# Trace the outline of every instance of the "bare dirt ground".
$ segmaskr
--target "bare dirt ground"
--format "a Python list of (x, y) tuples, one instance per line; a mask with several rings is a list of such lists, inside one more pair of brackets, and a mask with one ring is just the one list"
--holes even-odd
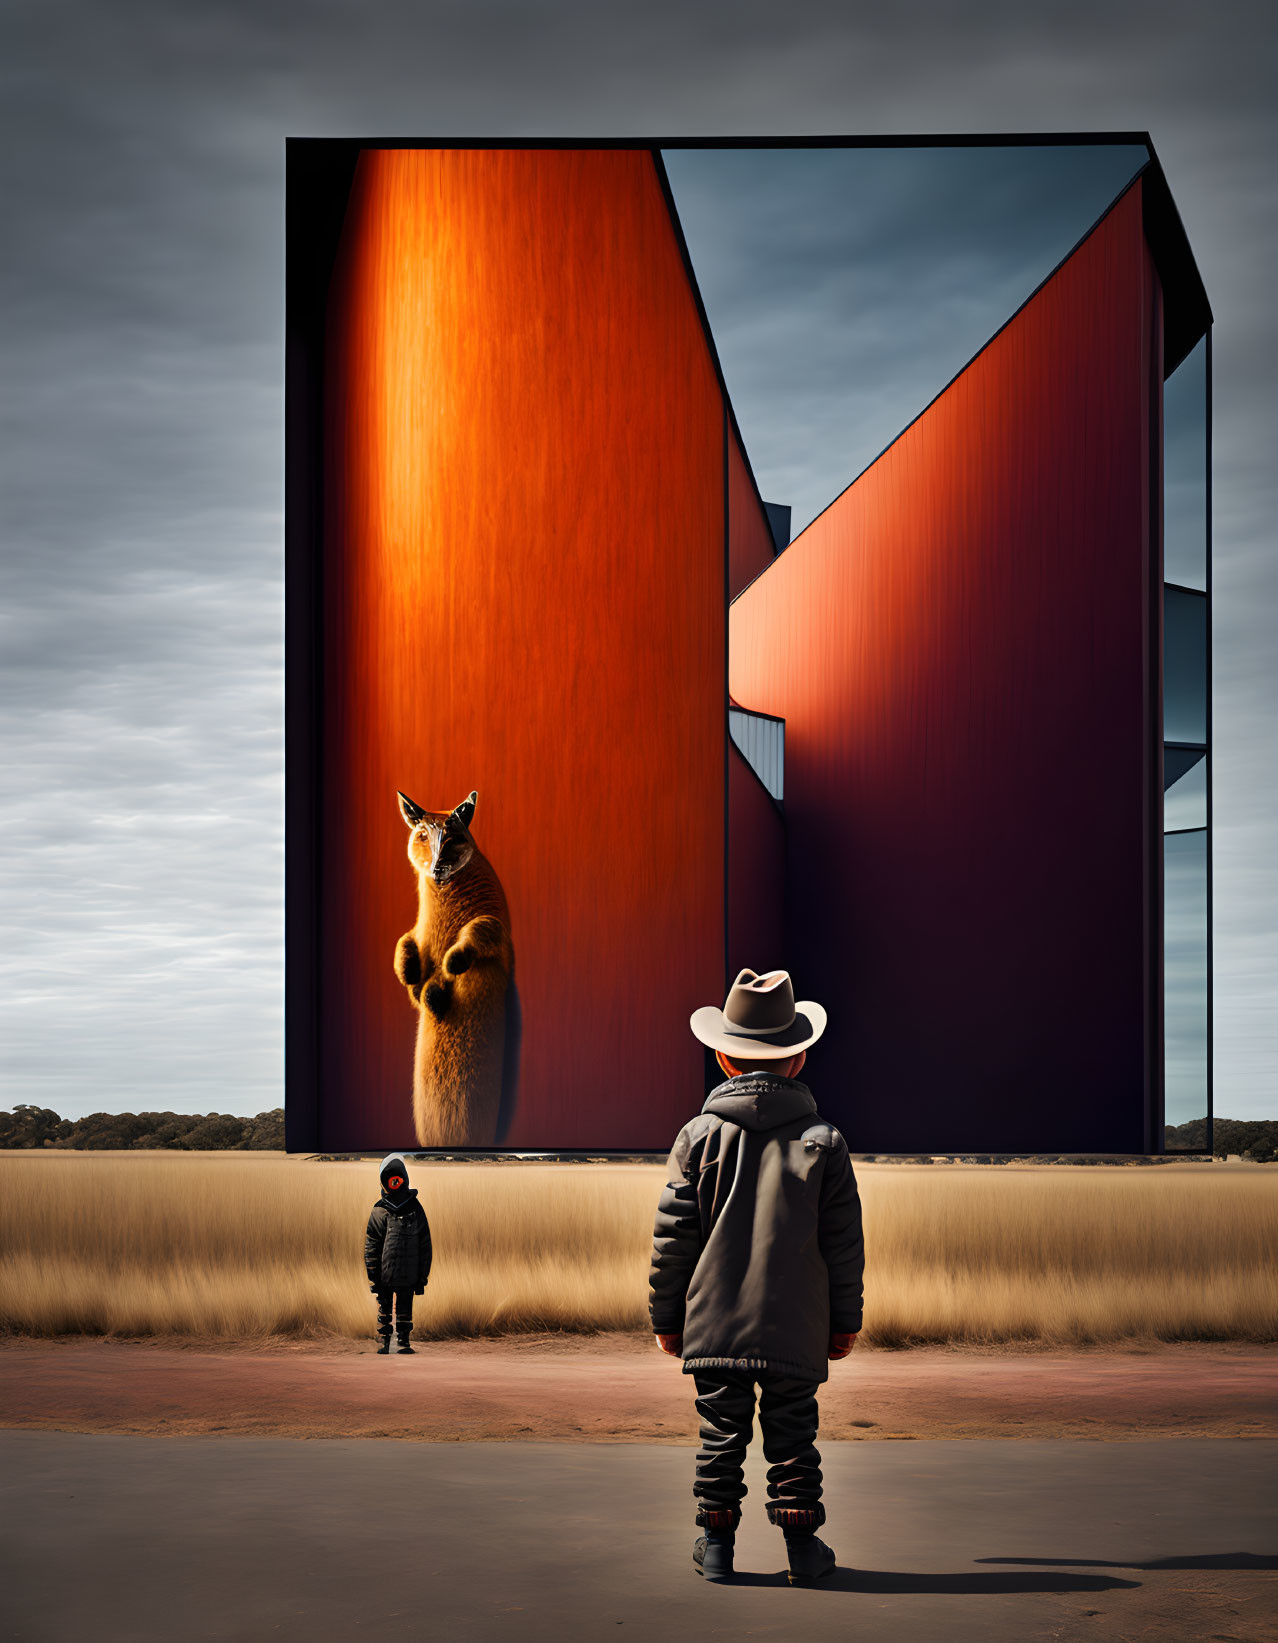
[[(219, 1433), (302, 1438), (372, 1437), (448, 1441), (695, 1442), (692, 1381), (643, 1334), (531, 1336), (418, 1344), (415, 1356), (378, 1357), (369, 1343), (182, 1344), (82, 1339), (0, 1341), (0, 1426), (86, 1432), (181, 1434)], [(1278, 1348), (1235, 1344), (1158, 1344), (1117, 1350), (1026, 1351), (924, 1348), (900, 1352), (859, 1350), (834, 1366), (820, 1397), (825, 1439), (1278, 1437)]]

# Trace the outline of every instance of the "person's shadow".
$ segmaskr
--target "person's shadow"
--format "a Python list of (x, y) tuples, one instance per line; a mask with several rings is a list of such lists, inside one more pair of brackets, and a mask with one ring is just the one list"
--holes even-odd
[[(1236, 1552), (1167, 1557), (1142, 1561), (1056, 1558), (994, 1557), (975, 1559), (975, 1563), (1024, 1566), (1024, 1572), (925, 1573), (861, 1569), (839, 1566), (809, 1589), (874, 1594), (915, 1595), (990, 1595), (1040, 1593), (1097, 1592), (1138, 1587), (1142, 1582), (1112, 1576), (1049, 1572), (1067, 1569), (1122, 1569), (1150, 1573), (1165, 1571), (1264, 1571), (1278, 1569), (1278, 1555)], [(787, 1573), (783, 1570), (774, 1573), (736, 1571), (732, 1583), (747, 1586), (775, 1586), (787, 1584)]]
[[(831, 1573), (803, 1589), (869, 1594), (990, 1596), (1033, 1593), (1097, 1592), (1138, 1587), (1142, 1583), (1108, 1576), (1083, 1574), (962, 1572), (930, 1573), (860, 1569), (838, 1565)], [(730, 1584), (745, 1586), (785, 1586), (788, 1582), (787, 1572), (767, 1573), (737, 1570)], [(1004, 1561), (982, 1558), (979, 1562)]]
[(1243, 1553), (1239, 1552), (1170, 1557), (1151, 1560), (1126, 1562), (1118, 1560), (1051, 1558), (983, 1558), (976, 1562), (1015, 1565), (1124, 1568), (1148, 1572), (1181, 1570), (1188, 1571), (1213, 1571), (1278, 1570), (1278, 1555)]

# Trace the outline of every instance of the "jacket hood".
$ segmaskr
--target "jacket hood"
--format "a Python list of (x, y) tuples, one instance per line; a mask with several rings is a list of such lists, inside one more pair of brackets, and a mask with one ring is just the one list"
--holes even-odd
[(801, 1081), (773, 1074), (751, 1072), (737, 1075), (714, 1089), (703, 1104), (702, 1112), (714, 1114), (749, 1131), (767, 1131), (797, 1118), (817, 1113), (816, 1102), (807, 1086)]
[[(382, 1195), (385, 1202), (392, 1207), (401, 1207), (417, 1196), (416, 1190), (410, 1187), (407, 1165), (402, 1154), (392, 1153), (386, 1156), (380, 1167), (379, 1175), (383, 1191)], [(393, 1173), (402, 1174), (405, 1183), (396, 1193), (391, 1193), (387, 1186), (387, 1178)]]
[(389, 1174), (395, 1172), (403, 1175), (406, 1188), (409, 1183), (409, 1177), (407, 1165), (404, 1156), (398, 1153), (390, 1153), (383, 1159), (379, 1172), (379, 1176), (384, 1189)]

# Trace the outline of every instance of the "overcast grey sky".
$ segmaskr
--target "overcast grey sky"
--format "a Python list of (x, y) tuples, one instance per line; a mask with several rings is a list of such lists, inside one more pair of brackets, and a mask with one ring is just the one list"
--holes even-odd
[[(1267, 5), (1132, 4), (708, 4), (418, 5), (11, 0), (0, 22), (0, 154), (6, 246), (0, 277), (0, 504), (4, 693), (0, 1106), (33, 1099), (70, 1115), (101, 1108), (257, 1111), (282, 1099), (282, 184), (285, 135), (638, 136), (1150, 129), (1216, 311), (1216, 818), (1217, 1112), (1277, 1117), (1278, 864), (1274, 863), (1275, 495), (1273, 400), (1278, 334), (1270, 291), (1275, 263), (1275, 25)], [(808, 465), (790, 430), (830, 387), (806, 378), (796, 405), (745, 429), (755, 464), (801, 510), (820, 495), (830, 451)], [(878, 439), (869, 421), (854, 436), (877, 450), (946, 381), (878, 339), (880, 381), (909, 408)], [(874, 239), (850, 226), (866, 292), (875, 288)], [(975, 256), (970, 292), (1016, 286)], [(977, 326), (978, 302), (946, 291), (952, 321)], [(786, 338), (760, 335), (759, 370)]]

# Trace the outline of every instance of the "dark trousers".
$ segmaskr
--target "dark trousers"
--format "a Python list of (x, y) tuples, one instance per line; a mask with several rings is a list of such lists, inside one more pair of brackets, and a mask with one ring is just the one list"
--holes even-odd
[(400, 1332), (406, 1333), (412, 1330), (414, 1292), (411, 1288), (398, 1290), (381, 1289), (377, 1290), (378, 1312), (377, 1332), (387, 1337), (391, 1335), (393, 1318)]
[(701, 1431), (694, 1488), (702, 1513), (728, 1509), (739, 1516), (739, 1505), (746, 1492), (742, 1468), (752, 1433), (757, 1382), (764, 1458), (769, 1462), (767, 1513), (774, 1523), (810, 1528), (822, 1523), (820, 1456), (815, 1443), (818, 1425), (817, 1382), (783, 1377), (764, 1370), (700, 1369), (693, 1372)]

